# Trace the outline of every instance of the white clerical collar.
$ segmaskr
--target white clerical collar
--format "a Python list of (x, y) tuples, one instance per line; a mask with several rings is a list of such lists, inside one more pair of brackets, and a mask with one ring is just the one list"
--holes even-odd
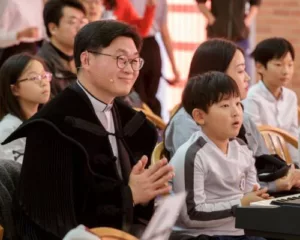
[(102, 101), (98, 99), (94, 96), (81, 84), (79, 80), (77, 80), (77, 83), (83, 90), (87, 95), (90, 100), (95, 111), (96, 112), (106, 112), (111, 111), (112, 107), (113, 107), (113, 103), (111, 104), (107, 104)]

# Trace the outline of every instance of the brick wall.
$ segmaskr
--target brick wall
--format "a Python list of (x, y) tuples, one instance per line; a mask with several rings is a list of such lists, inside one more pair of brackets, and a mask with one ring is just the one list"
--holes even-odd
[(296, 54), (295, 68), (295, 72), (294, 77), (289, 87), (291, 87), (297, 94), (300, 101), (300, 21), (299, 23), (300, 15), (300, 0), (263, 0), (257, 20), (257, 27), (256, 40), (257, 42), (266, 38), (275, 36), (287, 38), (292, 43), (295, 48)]

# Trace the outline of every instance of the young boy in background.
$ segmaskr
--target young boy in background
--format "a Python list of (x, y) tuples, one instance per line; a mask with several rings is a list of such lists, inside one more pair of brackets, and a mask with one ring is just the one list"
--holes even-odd
[[(258, 125), (267, 125), (283, 129), (296, 138), (298, 137), (298, 115), (297, 108), (298, 106), (296, 93), (286, 87), (293, 77), (294, 69), (295, 52), (291, 43), (283, 38), (270, 38), (262, 41), (258, 44), (252, 54), (256, 64), (256, 70), (260, 77), (260, 81), (250, 88), (247, 97), (244, 101), (245, 113), (250, 115), (253, 121)], [(295, 164), (299, 165), (298, 150), (289, 145), (289, 151)]]

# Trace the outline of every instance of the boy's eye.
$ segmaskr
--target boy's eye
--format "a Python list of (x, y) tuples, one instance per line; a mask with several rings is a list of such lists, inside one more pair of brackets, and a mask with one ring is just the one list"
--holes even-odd
[(223, 104), (221, 107), (225, 108), (229, 107), (229, 104)]

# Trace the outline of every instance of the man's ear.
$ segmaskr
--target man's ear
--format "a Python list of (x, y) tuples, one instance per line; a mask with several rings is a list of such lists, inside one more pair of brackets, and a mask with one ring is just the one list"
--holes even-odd
[(81, 53), (80, 58), (81, 64), (81, 68), (87, 69), (87, 67), (88, 69), (90, 65), (89, 60), (89, 55), (88, 51), (85, 51)]
[(206, 113), (203, 110), (196, 108), (194, 110), (193, 108), (192, 115), (192, 116), (194, 120), (197, 124), (201, 125), (201, 126), (205, 124), (205, 122), (204, 118)]
[(54, 23), (49, 23), (48, 25), (48, 29), (51, 34), (51, 35), (55, 36), (57, 31), (57, 25)]

